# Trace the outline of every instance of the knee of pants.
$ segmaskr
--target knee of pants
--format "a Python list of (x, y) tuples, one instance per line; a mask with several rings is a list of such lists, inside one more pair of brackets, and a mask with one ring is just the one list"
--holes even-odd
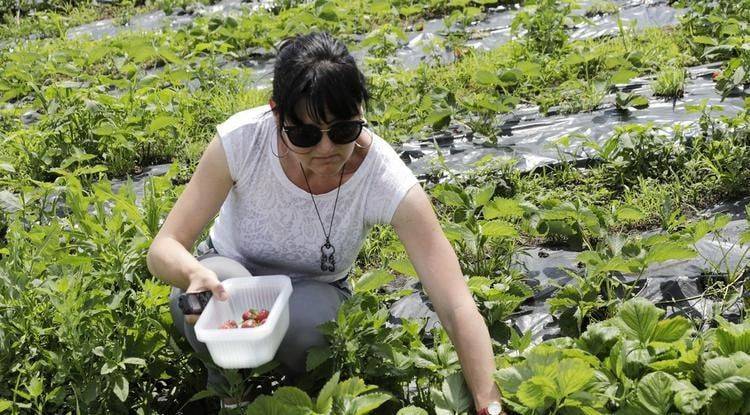
[(309, 349), (313, 347), (326, 345), (327, 341), (321, 332), (315, 327), (300, 327), (294, 328), (294, 331), (288, 331), (279, 348), (276, 357), (288, 370), (297, 374), (306, 372), (306, 360)]
[(326, 283), (316, 281), (304, 280), (293, 282), (293, 291), (289, 301), (290, 319), (289, 327), (276, 355), (277, 359), (291, 372), (302, 373), (306, 371), (306, 358), (308, 350), (313, 347), (327, 345), (326, 337), (319, 331), (318, 326), (328, 321), (335, 319), (340, 305), (346, 297), (341, 290)]

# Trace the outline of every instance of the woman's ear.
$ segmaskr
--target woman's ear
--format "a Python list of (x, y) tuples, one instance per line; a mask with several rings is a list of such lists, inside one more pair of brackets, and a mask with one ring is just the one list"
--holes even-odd
[(273, 99), (269, 99), (269, 104), (271, 108), (271, 110), (275, 112), (276, 110), (276, 104), (274, 100)]

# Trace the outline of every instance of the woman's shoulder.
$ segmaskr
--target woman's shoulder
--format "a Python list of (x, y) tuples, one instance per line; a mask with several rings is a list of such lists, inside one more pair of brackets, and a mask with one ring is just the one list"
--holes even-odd
[(263, 105), (238, 112), (232, 115), (226, 120), (218, 125), (217, 126), (217, 131), (220, 137), (231, 135), (241, 131), (245, 131), (249, 128), (256, 128), (267, 123), (274, 118), (269, 105)]

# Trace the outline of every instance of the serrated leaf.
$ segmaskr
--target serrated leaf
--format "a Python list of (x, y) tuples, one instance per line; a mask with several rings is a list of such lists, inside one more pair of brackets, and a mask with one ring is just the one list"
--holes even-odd
[(546, 408), (548, 406), (547, 401), (553, 397), (551, 396), (555, 386), (550, 378), (539, 376), (535, 376), (524, 382), (520, 386), (517, 393), (517, 397), (522, 404), (534, 410)]
[(579, 359), (566, 359), (559, 363), (557, 375), (555, 381), (558, 386), (558, 396), (555, 396), (558, 400), (582, 390), (594, 376), (594, 370), (586, 363)]
[(456, 372), (444, 379), (441, 390), (446, 401), (454, 411), (461, 413), (467, 411), (471, 405), (472, 399), (464, 380), (462, 373)]
[(638, 403), (652, 414), (656, 415), (667, 414), (672, 404), (672, 385), (675, 380), (672, 376), (662, 372), (650, 373), (643, 377), (639, 383), (636, 393)]
[(679, 316), (661, 321), (657, 324), (652, 341), (670, 343), (678, 341), (685, 336), (692, 327), (692, 325), (686, 318)]
[(495, 184), (490, 184), (478, 190), (473, 199), (475, 207), (481, 207), (486, 205), (491, 199), (494, 194), (495, 188)]
[(642, 343), (648, 343), (655, 331), (659, 318), (665, 313), (647, 300), (639, 297), (626, 302), (619, 311), (618, 316), (621, 322), (620, 327), (626, 337), (637, 339)]
[(356, 282), (354, 286), (355, 292), (364, 292), (376, 290), (392, 281), (394, 277), (390, 272), (383, 270), (373, 270), (375, 271), (370, 271), (362, 275)]
[(510, 238), (518, 236), (518, 233), (513, 224), (500, 220), (492, 220), (494, 221), (483, 222), (481, 225), (481, 234), (485, 236), (492, 237), (501, 237)]
[(483, 214), (485, 219), (493, 219), (497, 218), (512, 219), (523, 217), (524, 211), (520, 203), (516, 200), (503, 198), (495, 198), (488, 204), (483, 207)]
[(689, 248), (673, 243), (660, 243), (650, 247), (648, 252), (645, 258), (645, 262), (648, 264), (662, 262), (670, 260), (681, 260), (694, 258), (696, 256), (696, 252)]
[(271, 397), (264, 395), (262, 395), (255, 399), (247, 408), (244, 412), (247, 415), (300, 415), (309, 413), (309, 410), (305, 410), (298, 408), (288, 407), (279, 401)]
[(720, 383), (720, 382), (733, 376), (737, 371), (737, 367), (731, 359), (727, 357), (716, 357), (718, 358), (711, 359), (705, 362), (704, 367), (704, 378), (707, 384), (711, 385)]
[(310, 397), (303, 391), (294, 387), (284, 386), (286, 387), (281, 387), (274, 392), (273, 398), (286, 405), (313, 409), (313, 403)]
[(370, 393), (357, 397), (352, 400), (352, 407), (355, 411), (355, 415), (363, 415), (368, 413), (374, 410), (382, 405), (382, 404), (391, 399), (390, 395), (383, 393)]
[(315, 411), (319, 413), (326, 413), (325, 409), (331, 405), (333, 394), (338, 384), (340, 376), (340, 372), (336, 372), (326, 383), (321, 390), (319, 394), (315, 403)]

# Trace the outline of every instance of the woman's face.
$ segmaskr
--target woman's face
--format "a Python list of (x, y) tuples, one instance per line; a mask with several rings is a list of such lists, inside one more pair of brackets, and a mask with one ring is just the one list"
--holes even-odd
[[(322, 140), (312, 147), (298, 147), (291, 143), (286, 134), (282, 131), (282, 139), (290, 150), (288, 154), (301, 164), (305, 170), (321, 176), (338, 176), (345, 164), (350, 158), (355, 148), (355, 142), (344, 144), (337, 144), (331, 141), (327, 132), (322, 133)], [(304, 124), (312, 125), (319, 129), (327, 129), (334, 123), (347, 120), (342, 119), (336, 119), (326, 110), (326, 119), (330, 120), (330, 123), (318, 124), (313, 121), (305, 111), (305, 101), (299, 101), (295, 108), (297, 115)], [(349, 120), (362, 120), (362, 112), (360, 106), (360, 114), (348, 119)], [(294, 125), (288, 116), (284, 126), (289, 127)], [(358, 140), (362, 141), (360, 132)]]

